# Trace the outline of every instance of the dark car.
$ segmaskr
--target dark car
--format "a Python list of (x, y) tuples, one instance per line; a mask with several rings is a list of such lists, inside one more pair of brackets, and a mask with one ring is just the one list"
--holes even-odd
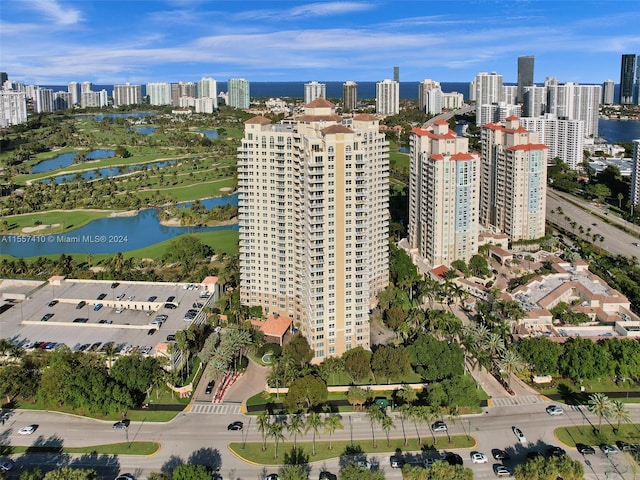
[(150, 296), (147, 301), (150, 302), (152, 302), (156, 300), (157, 298), (157, 296)]
[(555, 446), (549, 446), (547, 449), (547, 456), (550, 457), (554, 456), (558, 457), (566, 454), (565, 450), (559, 447)]
[(239, 421), (236, 421), (228, 425), (227, 430), (230, 431), (238, 431), (243, 429), (243, 422)]
[(337, 480), (337, 475), (334, 474), (327, 471), (321, 471), (319, 476), (319, 480)]
[(114, 282), (111, 284), (111, 288), (114, 289), (118, 287), (120, 285), (119, 282)]
[(511, 457), (509, 455), (506, 451), (499, 449), (493, 449), (492, 451), (492, 455), (494, 459), (499, 460), (507, 460)]
[(167, 334), (166, 341), (168, 342), (175, 341), (176, 338), (174, 334), (169, 334), (168, 336)]
[(128, 419), (124, 419), (115, 423), (114, 423), (112, 428), (117, 429), (121, 429), (128, 428), (130, 424), (130, 420)]
[(173, 302), (175, 300), (175, 296), (169, 296), (166, 301), (167, 302)]
[(395, 455), (390, 457), (390, 466), (393, 468), (402, 468), (404, 464), (404, 461), (402, 457), (398, 455)]
[(97, 300), (102, 300), (107, 297), (107, 294), (105, 293), (101, 293), (97, 298)]
[(81, 301), (76, 305), (76, 309), (82, 309), (86, 304), (86, 302), (85, 301)]
[(46, 322), (47, 321), (55, 315), (52, 313), (46, 313), (41, 319), (42, 322)]
[(153, 328), (148, 330), (147, 335), (152, 335), (156, 333), (157, 329)]
[(634, 449), (633, 445), (625, 441), (623, 441), (619, 440), (615, 442), (616, 445), (620, 451), (633, 451)]
[(212, 379), (207, 385), (205, 390), (205, 394), (211, 394), (213, 389), (214, 385), (215, 382)]
[(595, 453), (595, 449), (591, 446), (579, 443), (575, 445), (578, 452), (584, 455), (594, 455)]
[(81, 317), (73, 320), (73, 323), (86, 323), (88, 322), (88, 318), (81, 318)]
[(172, 310), (177, 308), (175, 304), (171, 303), (165, 303), (164, 306), (164, 308), (168, 309), (172, 309)]
[(451, 465), (463, 465), (463, 460), (461, 456), (457, 454), (451, 452), (447, 452), (445, 456), (444, 460)]
[(51, 307), (55, 306), (58, 302), (58, 300), (53, 300), (47, 304), (49, 305), (47, 306)]

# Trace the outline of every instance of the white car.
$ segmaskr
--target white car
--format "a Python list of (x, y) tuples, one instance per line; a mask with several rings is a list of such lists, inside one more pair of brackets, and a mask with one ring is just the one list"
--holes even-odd
[(511, 476), (511, 473), (506, 466), (498, 464), (494, 466), (494, 471), (496, 476), (500, 477), (505, 476)]
[(482, 453), (478, 452), (473, 452), (472, 451), (471, 456), (472, 463), (477, 464), (479, 464), (488, 463), (488, 459), (486, 455)]
[(523, 432), (518, 428), (514, 426), (512, 429), (514, 434), (517, 438), (519, 442), (523, 444), (527, 441), (525, 436)]
[(563, 410), (560, 406), (552, 405), (551, 405), (546, 408), (546, 411), (549, 415), (554, 416), (558, 416), (564, 414)]
[(29, 435), (33, 434), (37, 427), (36, 425), (27, 425), (19, 430), (18, 433), (21, 435)]
[(133, 475), (129, 474), (121, 474), (123, 475), (119, 475), (115, 480), (135, 480), (135, 478)]
[(448, 430), (447, 425), (442, 421), (436, 421), (436, 422), (432, 424), (432, 431), (437, 433), (438, 432), (447, 432)]
[(120, 314), (124, 311), (124, 307), (123, 306), (119, 306), (115, 311), (115, 313)]

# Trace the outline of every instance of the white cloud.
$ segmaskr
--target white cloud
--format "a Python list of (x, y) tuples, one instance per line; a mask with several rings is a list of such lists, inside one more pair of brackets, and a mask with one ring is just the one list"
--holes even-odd
[(61, 5), (57, 0), (31, 0), (25, 3), (21, 6), (38, 11), (49, 18), (54, 20), (56, 24), (65, 25), (73, 25), (82, 21), (83, 19), (81, 11), (66, 5)]

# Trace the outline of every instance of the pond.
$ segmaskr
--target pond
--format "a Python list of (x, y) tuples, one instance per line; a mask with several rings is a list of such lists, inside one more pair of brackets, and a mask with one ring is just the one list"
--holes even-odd
[(89, 115), (85, 114), (77, 115), (77, 118), (84, 119), (91, 119), (97, 121), (101, 121), (107, 118), (115, 119), (120, 118), (141, 118), (146, 117), (153, 116), (157, 115), (157, 112), (128, 112), (126, 113), (113, 113), (107, 114)]
[(152, 134), (156, 131), (156, 127), (134, 127), (134, 130), (139, 133), (142, 134), (147, 135)]
[(204, 134), (206, 138), (211, 139), (215, 139), (219, 138), (217, 131), (213, 129), (201, 129), (197, 132)]
[[(183, 234), (224, 230), (238, 231), (238, 224), (207, 227), (169, 227), (161, 224), (158, 217), (159, 211), (155, 209), (145, 209), (132, 216), (109, 217), (95, 220), (80, 228), (69, 233), (31, 236), (23, 235), (0, 235), (0, 251), (4, 254), (11, 255), (18, 258), (35, 256), (77, 253), (82, 254), (113, 254), (146, 247), (178, 236)], [(227, 197), (220, 197), (219, 202), (232, 201)], [(68, 229), (71, 225), (64, 225)]]
[(127, 174), (138, 171), (149, 170), (154, 167), (161, 168), (175, 164), (177, 160), (168, 160), (166, 161), (161, 161), (141, 164), (106, 167), (99, 169), (62, 175), (56, 176), (51, 179), (43, 179), (44, 182), (52, 181), (59, 184), (65, 182), (80, 182), (102, 178), (113, 177)]
[[(44, 160), (33, 166), (30, 173), (41, 173), (56, 170), (71, 165), (78, 152), (70, 152), (68, 153), (62, 154), (50, 159)], [(86, 155), (87, 160), (93, 160), (103, 158), (109, 158), (114, 156), (115, 152), (112, 150), (104, 150), (100, 149), (98, 150), (93, 150)]]
[[(207, 209), (211, 209), (217, 206), (225, 205), (229, 204), (234, 206), (238, 206), (238, 192), (230, 195), (222, 197), (215, 197), (203, 199), (200, 200), (200, 204)], [(175, 205), (181, 208), (187, 208), (191, 206), (194, 202), (190, 201), (188, 202), (182, 202)]]

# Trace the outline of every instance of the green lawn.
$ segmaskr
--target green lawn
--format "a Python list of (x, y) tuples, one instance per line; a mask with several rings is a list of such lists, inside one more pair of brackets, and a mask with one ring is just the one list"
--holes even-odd
[(10, 446), (5, 448), (9, 449), (11, 454), (34, 453), (56, 453), (79, 454), (112, 455), (151, 455), (157, 452), (160, 448), (160, 444), (155, 442), (126, 442), (119, 443), (81, 447), (77, 447), (37, 446), (39, 447), (30, 446), (26, 447), (22, 446)]
[(568, 446), (573, 447), (578, 443), (582, 443), (588, 445), (597, 446), (603, 443), (614, 444), (616, 440), (622, 440), (631, 443), (640, 443), (640, 425), (636, 424), (621, 424), (616, 434), (613, 429), (618, 425), (609, 425), (604, 419), (599, 433), (597, 430), (597, 421), (593, 426), (587, 421), (583, 426), (561, 427), (556, 429), (554, 433), (558, 440)]
[[(409, 438), (406, 446), (403, 438), (391, 438), (389, 445), (383, 432), (376, 433), (376, 449), (373, 445), (373, 440), (359, 440), (357, 445), (361, 447), (364, 453), (371, 454), (387, 454), (398, 450), (407, 451), (416, 451), (438, 449), (473, 448), (476, 444), (475, 437), (457, 436), (452, 436), (449, 443), (447, 436), (436, 436), (437, 443), (433, 444), (433, 438), (429, 435), (422, 438), (424, 445), (419, 445), (417, 438)], [(232, 443), (227, 447), (238, 456), (248, 461), (264, 465), (278, 465), (283, 464), (285, 452), (289, 453), (293, 447), (293, 442), (278, 443), (278, 458), (274, 458), (275, 446), (273, 440), (268, 440), (266, 451), (262, 451), (262, 443)], [(311, 442), (297, 442), (297, 448), (302, 450), (309, 455), (309, 461), (316, 462), (339, 457), (346, 447), (352, 444), (348, 440), (332, 442), (333, 449), (329, 450), (329, 442), (326, 435), (322, 435), (323, 441), (316, 440), (316, 455), (312, 455), (313, 447)]]
[(88, 223), (93, 220), (109, 216), (113, 212), (106, 210), (74, 210), (70, 211), (66, 210), (51, 210), (37, 213), (7, 216), (2, 219), (7, 221), (9, 227), (8, 231), (2, 233), (15, 234), (23, 234), (22, 228), (36, 226), (36, 221), (41, 225), (59, 225), (44, 229), (33, 233), (44, 234), (58, 234), (76, 229)]
[[(566, 402), (581, 403), (585, 403), (591, 393), (615, 393), (620, 395), (610, 399), (614, 400), (619, 400), (626, 403), (640, 403), (640, 396), (625, 396), (624, 393), (633, 393), (637, 394), (640, 390), (640, 384), (633, 382), (624, 382), (617, 385), (612, 379), (594, 380), (589, 380), (585, 381), (581, 384), (576, 384), (571, 379), (560, 378), (556, 377), (551, 385), (545, 386), (534, 386), (541, 394), (546, 395), (552, 398), (560, 398)], [(585, 386), (585, 392), (580, 392), (580, 386)]]

